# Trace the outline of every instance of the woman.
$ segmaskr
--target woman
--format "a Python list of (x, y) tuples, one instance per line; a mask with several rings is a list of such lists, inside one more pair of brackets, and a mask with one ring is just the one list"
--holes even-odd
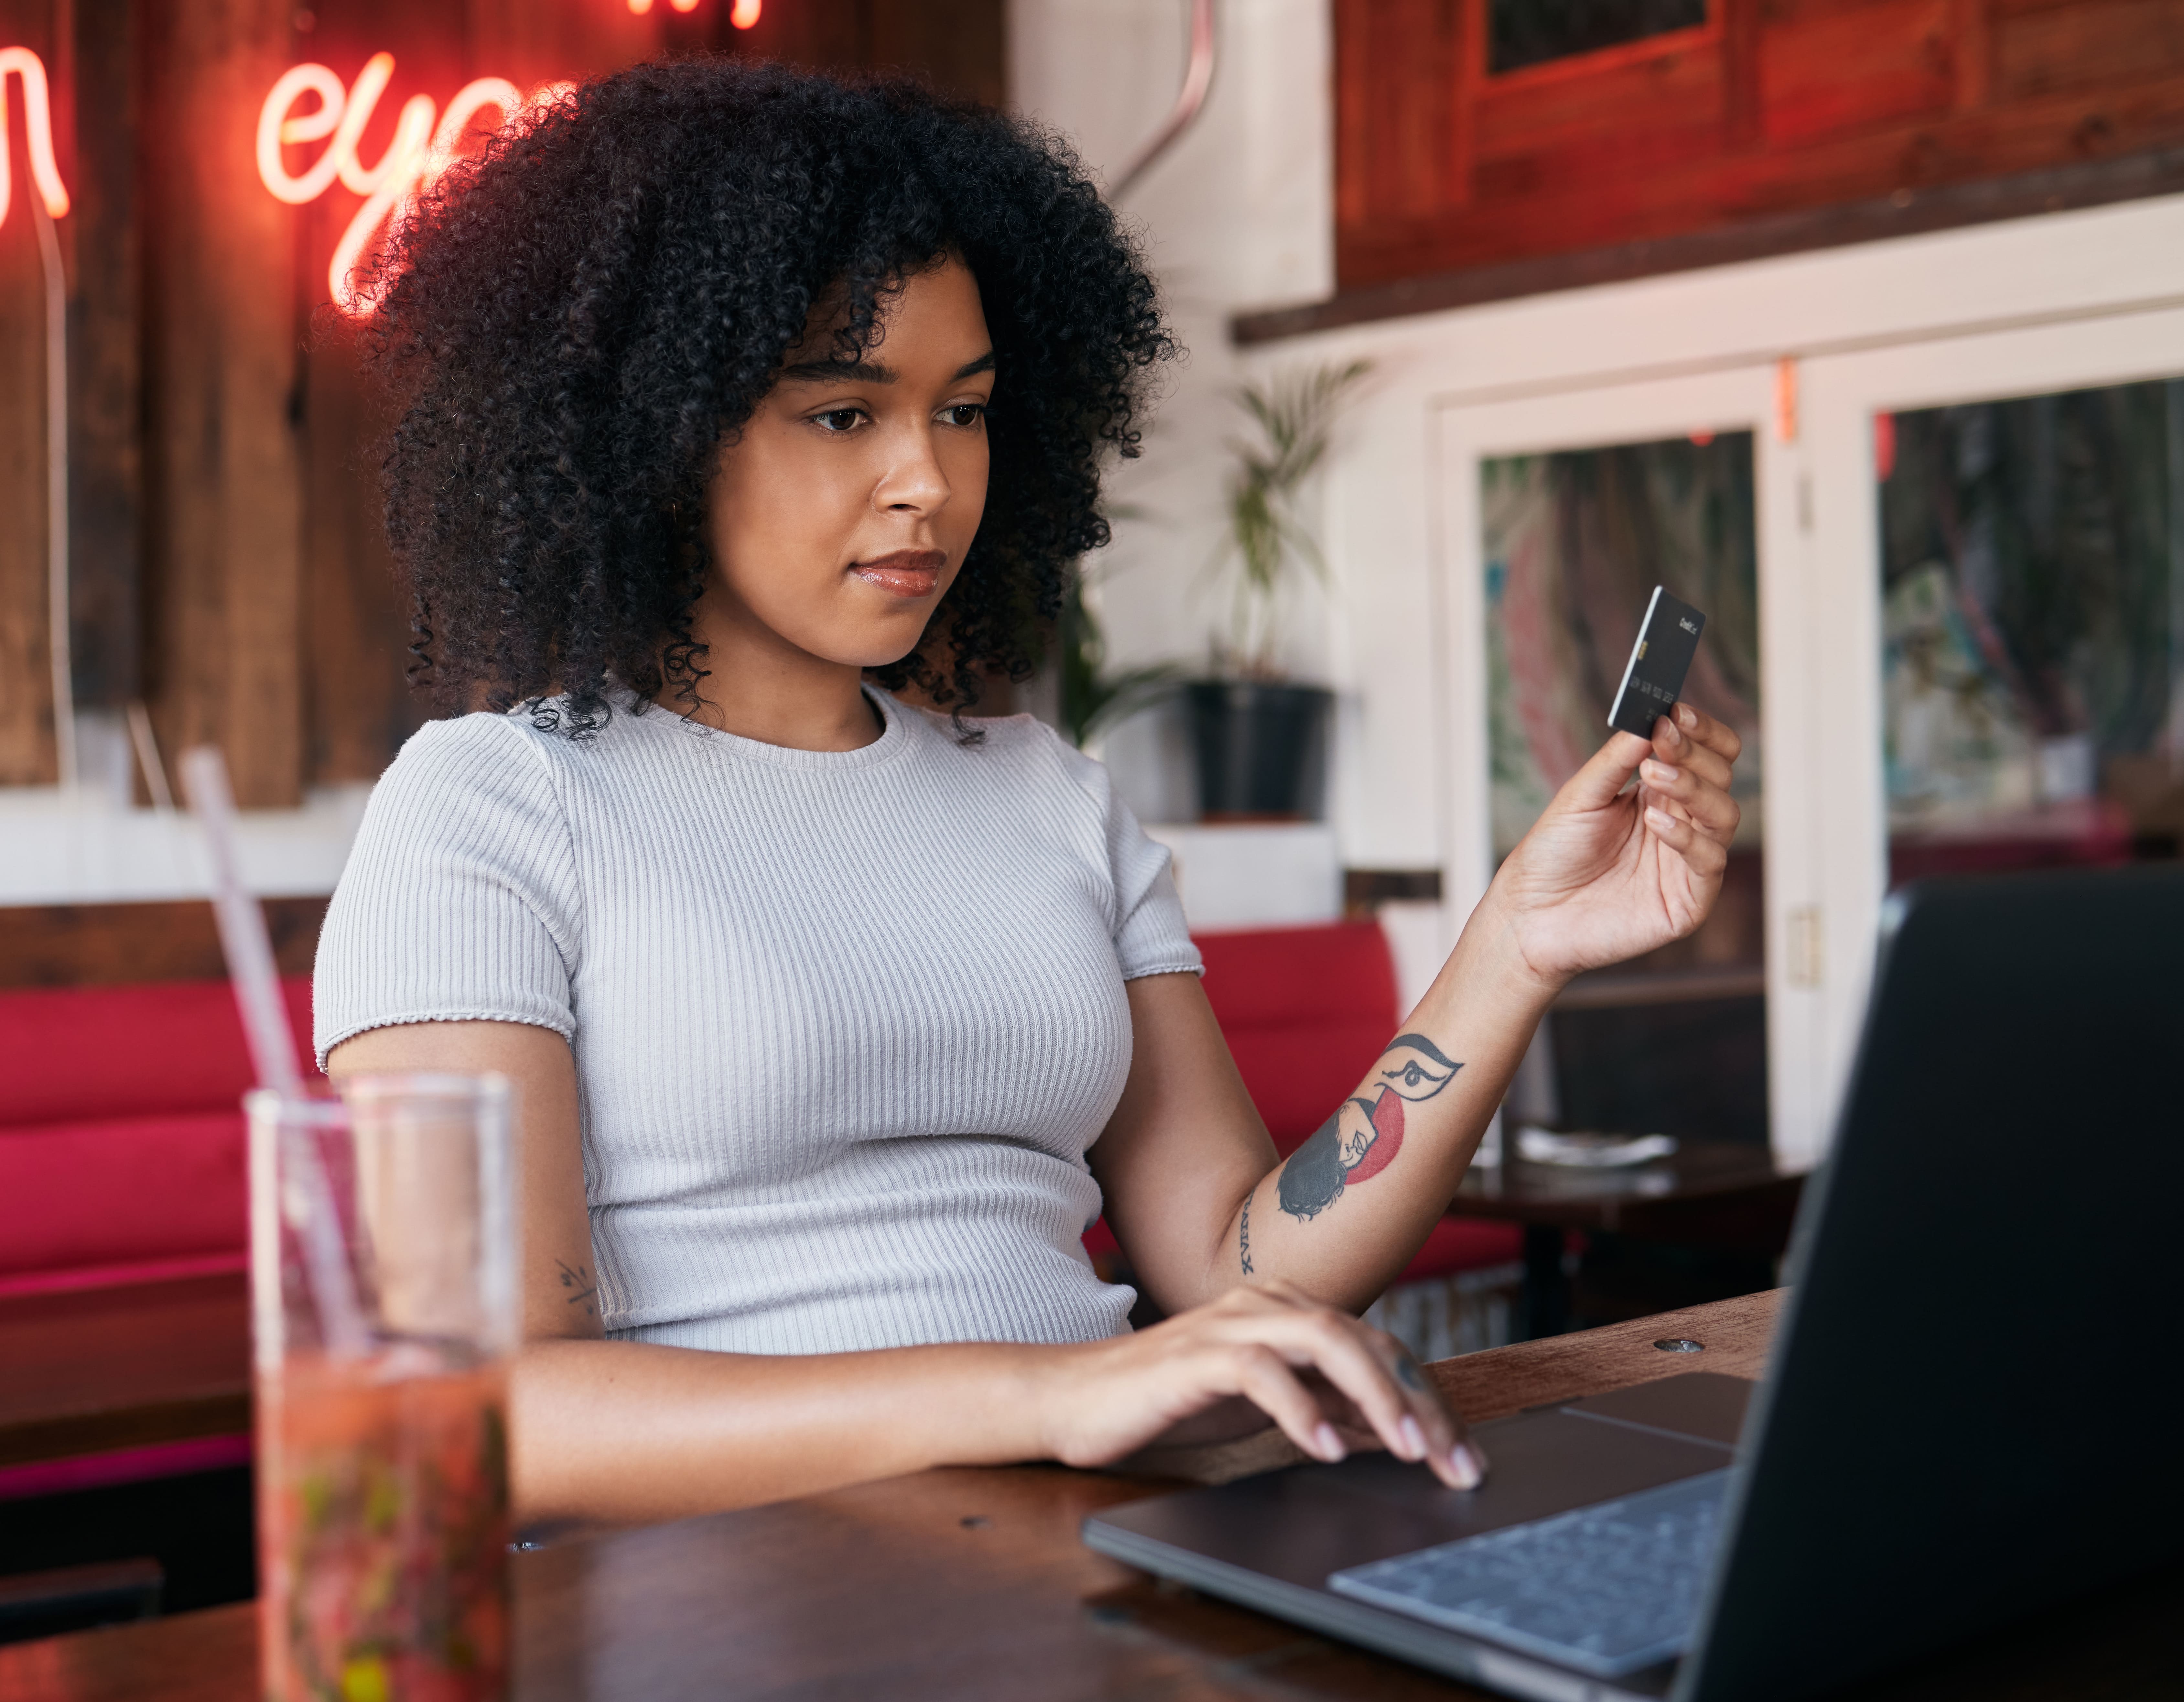
[[(1024, 126), (896, 86), (850, 87), (781, 70), (686, 62), (599, 81), (446, 179), (402, 237), (372, 338), (401, 410), (387, 456), (389, 533), (417, 598), (422, 656), (451, 717), (412, 739), (379, 787), (328, 919), (318, 969), (318, 1042), (332, 1073), (498, 1069), (518, 1086), (526, 1342), (512, 1381), (515, 1490), (522, 1517), (659, 1518), (744, 1504), (929, 1465), (1049, 1458), (1090, 1465), (1226, 1425), (1247, 1402), (1321, 1459), (1374, 1443), (1463, 1488), (1485, 1467), (1407, 1354), (1352, 1317), (1396, 1276), (1440, 1216), (1542, 1012), (1568, 976), (1688, 933), (1713, 901), (1737, 812), (1727, 793), (1736, 735), (1685, 706), (1647, 741), (1618, 734), (1564, 790), (1497, 878), (1436, 982), (1358, 1091), (1286, 1164), (1279, 1163), (1210, 1014), (1166, 864), (1093, 764), (1028, 718), (963, 721), (982, 673), (1021, 674), (1075, 555), (1106, 539), (1095, 505), (1101, 455), (1134, 453), (1145, 376), (1173, 350), (1138, 259), (1069, 156)], [(1165, 1324), (1130, 1332), (1131, 1292), (1098, 1281), (1078, 1238), (1102, 1208)], [(914, 684), (952, 717), (890, 695)]]

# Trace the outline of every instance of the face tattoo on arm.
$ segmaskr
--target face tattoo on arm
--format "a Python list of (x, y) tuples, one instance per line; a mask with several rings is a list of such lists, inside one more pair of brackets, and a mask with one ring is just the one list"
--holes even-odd
[(1407, 1033), (1392, 1041), (1373, 1069), (1378, 1092), (1349, 1100), (1288, 1160), (1279, 1178), (1280, 1209), (1300, 1220), (1308, 1220), (1334, 1203), (1346, 1186), (1369, 1180), (1393, 1160), (1403, 1140), (1406, 1102), (1423, 1102), (1440, 1093), (1462, 1067), (1421, 1035)]

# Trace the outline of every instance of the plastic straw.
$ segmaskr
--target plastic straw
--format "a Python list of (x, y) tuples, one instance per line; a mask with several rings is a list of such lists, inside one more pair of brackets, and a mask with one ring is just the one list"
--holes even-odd
[(259, 1084), (289, 1097), (300, 1094), (302, 1081), (295, 1046), (260, 907), (243, 889), (237, 864), (232, 795), (222, 753), (214, 747), (199, 746), (185, 752), (180, 761), (186, 793), (203, 829), (212, 865), (212, 899), (221, 944)]
[[(301, 1071), (261, 907), (242, 886), (237, 853), (234, 803), (224, 758), (218, 748), (200, 746), (184, 752), (179, 763), (187, 795), (203, 829), (212, 867), (212, 898), (221, 945), (259, 1083), (287, 1101), (303, 1097)], [(300, 1231), (308, 1281), (328, 1348), (338, 1356), (361, 1354), (369, 1342), (337, 1230), (332, 1197), (313, 1138), (308, 1130), (288, 1153), (305, 1198)]]

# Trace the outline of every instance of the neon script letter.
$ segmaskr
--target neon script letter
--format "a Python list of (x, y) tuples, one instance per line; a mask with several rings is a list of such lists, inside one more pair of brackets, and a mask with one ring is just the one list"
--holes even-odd
[(13, 177), (8, 141), (8, 79), (11, 74), (19, 80), (21, 89), (30, 176), (50, 216), (57, 220), (67, 215), (71, 202), (58, 173), (52, 133), (48, 87), (44, 67), (36, 54), (21, 46), (0, 49), (0, 226), (4, 226), (10, 206)]
[[(761, 15), (762, 0), (733, 0), (730, 18), (731, 24), (737, 29), (748, 30), (755, 26)], [(652, 9), (654, 0), (627, 0), (630, 13), (640, 15), (647, 14)], [(699, 0), (669, 0), (672, 8), (679, 13), (688, 13), (695, 9)]]
[[(326, 192), (336, 181), (365, 199), (333, 250), (328, 280), (332, 301), (343, 314), (359, 318), (376, 305), (377, 287), (357, 276), (367, 246), (377, 231), (448, 167), (466, 131), (488, 107), (496, 113), (495, 130), (526, 108), (526, 99), (514, 84), (499, 77), (481, 77), (464, 86), (438, 114), (430, 96), (415, 94), (402, 106), (389, 146), (376, 164), (367, 167), (357, 153), (359, 142), (393, 75), (394, 58), (384, 52), (374, 55), (347, 88), (332, 70), (317, 63), (294, 65), (276, 81), (261, 108), (256, 131), (256, 160), (261, 180), (270, 194), (292, 205), (310, 202)], [(298, 176), (289, 171), (285, 149), (329, 139), (319, 159)], [(555, 82), (533, 92), (529, 105), (542, 106), (573, 89), (574, 84)], [(309, 98), (317, 103), (299, 113), (295, 109)]]

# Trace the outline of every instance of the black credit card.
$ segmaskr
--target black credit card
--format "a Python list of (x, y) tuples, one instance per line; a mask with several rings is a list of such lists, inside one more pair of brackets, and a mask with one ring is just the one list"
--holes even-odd
[(1608, 719), (1611, 727), (1650, 739), (1656, 719), (1669, 711), (1680, 695), (1706, 622), (1706, 616), (1656, 586)]

